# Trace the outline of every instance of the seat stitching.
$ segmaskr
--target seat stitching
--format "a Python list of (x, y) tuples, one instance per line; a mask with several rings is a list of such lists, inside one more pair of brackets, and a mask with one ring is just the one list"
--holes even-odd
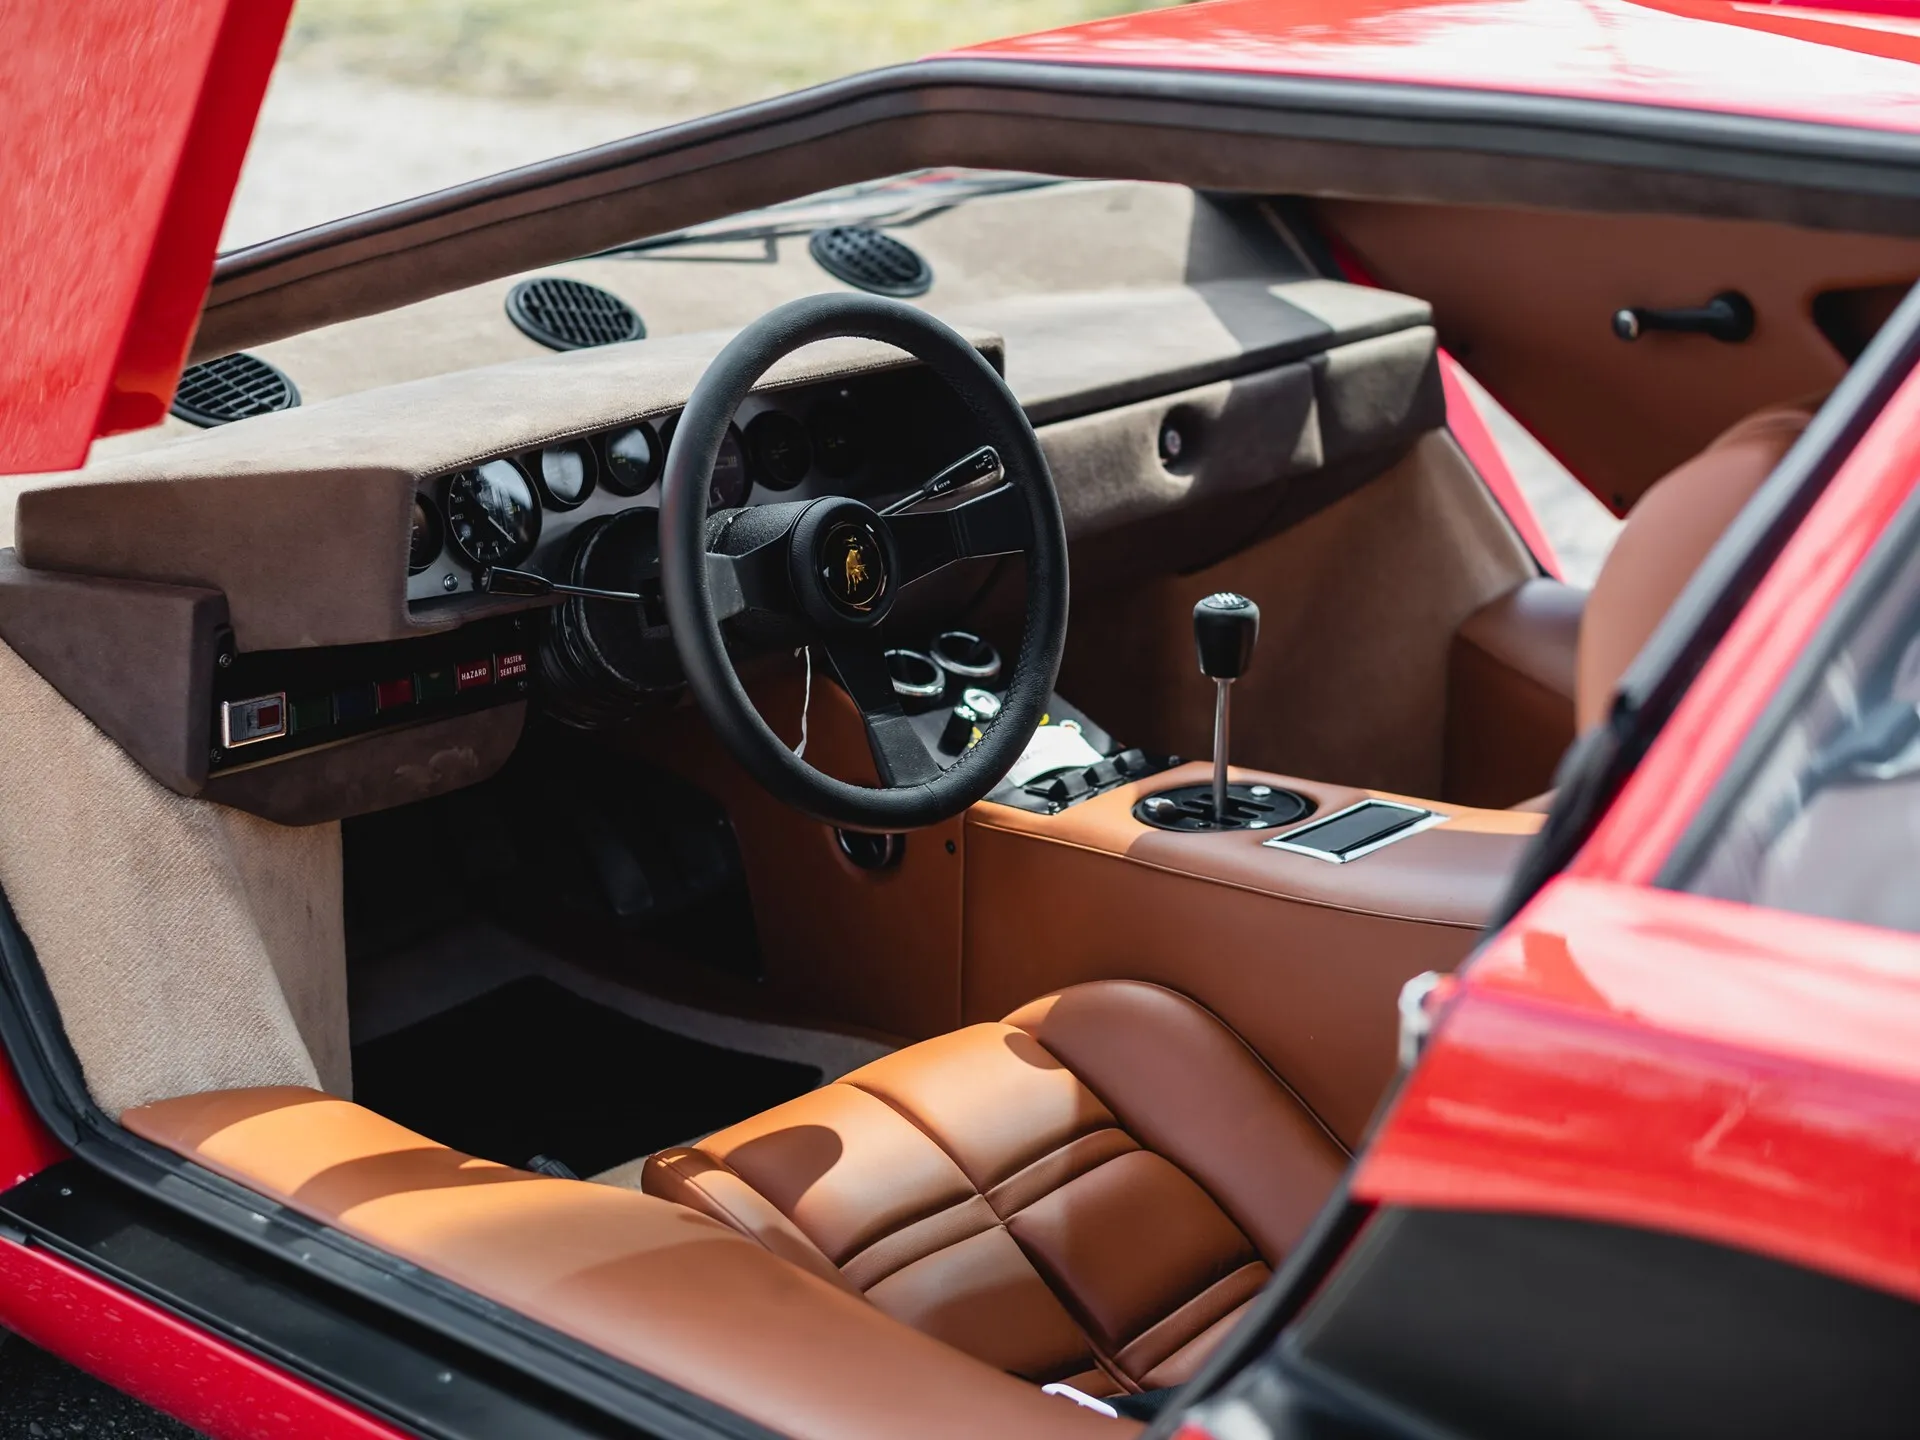
[(884, 1095), (844, 1078), (838, 1082), (874, 1099), (901, 1117), (928, 1140), (954, 1167), (978, 1197), (986, 1198), (960, 1161), (932, 1130), (915, 1115)]
[(1076, 1296), (1064, 1286), (1056, 1286), (1052, 1278), (1050, 1267), (1040, 1261), (1020, 1240), (1010, 1227), (1003, 1222), (1000, 1228), (1005, 1230), (1019, 1251), (1082, 1334), (1097, 1366), (1133, 1394), (1141, 1389), (1122, 1368), (1115, 1357), (1102, 1347)]
[[(998, 1227), (1006, 1231), (1017, 1248), (1043, 1284), (1059, 1303), (1079, 1330), (1097, 1364), (1110, 1375), (1137, 1391), (1138, 1387), (1126, 1378), (1117, 1365), (1102, 1349), (1071, 1296), (1063, 1293), (1051, 1280), (1048, 1269), (1037, 1262), (1032, 1255), (1006, 1225), (1004, 1221), (999, 1221)], [(923, 1135), (953, 1164), (970, 1186), (974, 1187), (976, 1196), (984, 1201), (986, 1198), (951, 1151), (914, 1115), (884, 1096), (844, 1078), (839, 1082), (870, 1096), (898, 1114)], [(1074, 1074), (1036, 1039), (1035, 1043), (1070, 1075)], [(1138, 1138), (1130, 1136), (1135, 1142), (1139, 1144)], [(1116, 1124), (1113, 1128), (1123, 1129)], [(1110, 1106), (1108, 1112), (1113, 1113)], [(991, 1210), (991, 1202), (987, 1202)]]
[[(1219, 1015), (1190, 996), (1166, 986), (1146, 981), (1125, 982), (1160, 991), (1191, 1006), (1216, 1024), (1235, 1041), (1260, 1070), (1278, 1085), (1347, 1160), (1352, 1161), (1353, 1151), (1305, 1100), (1285, 1077), (1279, 1074), (1239, 1032)], [(1086, 1080), (1059, 1061), (1117, 1118), (1119, 1112)], [(1053, 1055), (1033, 1031), (1023, 1030), (1046, 1053)]]
[[(1268, 1269), (1271, 1276), (1272, 1269), (1256, 1251), (1254, 1260), (1242, 1263), (1170, 1309), (1156, 1320), (1150, 1322), (1122, 1344), (1116, 1347), (1116, 1357), (1148, 1336), (1154, 1329), (1172, 1319), (1184, 1310), (1197, 1305), (1210, 1294), (1224, 1286), (1251, 1266), (1259, 1265)], [(1141, 1367), (1150, 1370), (1170, 1359), (1236, 1307), (1231, 1308), (1214, 1317), (1165, 1355), (1156, 1359), (1152, 1365)], [(1258, 1295), (1260, 1286), (1253, 1293)]]
[[(752, 1226), (738, 1215), (721, 1199), (699, 1183), (698, 1177), (683, 1172), (680, 1167), (685, 1156), (676, 1156), (664, 1159), (656, 1154), (655, 1161), (675, 1174), (680, 1181), (698, 1195), (740, 1233), (766, 1249), (771, 1249)], [(760, 1192), (723, 1162), (703, 1152), (697, 1152), (718, 1168), (732, 1175), (757, 1196)], [(794, 1223), (762, 1194), (760, 1198), (777, 1214)], [(818, 1252), (820, 1248), (811, 1237), (799, 1232)], [(829, 1258), (821, 1250), (822, 1258)]]
[[(1025, 1204), (1016, 1209), (1003, 1213), (995, 1207), (995, 1212), (1003, 1222), (1016, 1217), (1040, 1202), (1058, 1194), (1068, 1186), (1097, 1173), (1101, 1169), (1119, 1160), (1127, 1158), (1132, 1154), (1141, 1153), (1152, 1154), (1156, 1153), (1140, 1145), (1136, 1139), (1117, 1126), (1107, 1127), (1101, 1129), (1111, 1128), (1124, 1135), (1135, 1143), (1138, 1148), (1134, 1151), (1125, 1152), (1120, 1155), (1110, 1156), (1091, 1167), (1072, 1176), (1050, 1189), (1036, 1196)], [(1043, 1160), (1058, 1152), (1057, 1150), (1042, 1158)], [(991, 1208), (993, 1202), (990, 1197), (986, 1197)], [(1165, 1159), (1164, 1155), (1156, 1158)], [(1023, 1172), (1015, 1172), (1016, 1175)], [(1035, 1164), (1041, 1163), (1036, 1160)]]
[[(977, 1193), (950, 1204), (923, 1213), (884, 1232), (862, 1246), (836, 1265), (843, 1270), (872, 1249), (918, 1225), (969, 1205), (973, 1199), (985, 1199)], [(860, 1287), (863, 1293), (867, 1289), (910, 1265), (939, 1253), (993, 1228), (999, 1223), (997, 1213), (989, 1206), (988, 1214), (995, 1216), (994, 1221), (973, 1234), (937, 1247), (902, 1263), (865, 1286)]]
[[(1241, 1235), (1256, 1256), (1267, 1260), (1232, 1209), (1226, 1205), (1196, 1176), (1160, 1151), (1148, 1145), (1124, 1123), (1119, 1110), (1087, 1079), (1074, 1072), (1031, 1031), (1022, 1029), (1040, 1049), (1069, 1071), (1116, 1119), (1117, 1125), (1144, 1150), (1164, 1160), (1195, 1185)], [(1240, 1035), (1210, 1010), (1177, 991), (1147, 982), (1130, 982), (1149, 986), (1187, 1003), (1209, 1018), (1242, 1047), (1264, 1074), (1276, 1082), (1351, 1163), (1352, 1155), (1311, 1108), (1307, 1106), (1281, 1077), (1277, 1075)], [(1284, 1256), (1266, 1262), (1272, 1266)]]

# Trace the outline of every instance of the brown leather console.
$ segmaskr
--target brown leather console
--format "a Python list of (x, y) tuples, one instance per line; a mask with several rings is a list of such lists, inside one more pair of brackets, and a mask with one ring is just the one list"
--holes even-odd
[(779, 1432), (812, 1440), (890, 1440), (905, 1435), (971, 1440), (981, 1435), (1016, 1434), (1054, 1440), (1131, 1434), (1135, 1428), (1055, 1399), (915, 1330), (685, 1207), (616, 1187), (532, 1175), (454, 1152), (352, 1104), (301, 1088), (207, 1092), (126, 1111), (127, 1129), (300, 1212)]
[[(990, 803), (973, 807), (967, 824), (963, 1009), (969, 1022), (999, 1016), (1034, 994), (1095, 979), (1125, 977), (1157, 983), (1186, 994), (1231, 1025), (1345, 1145), (1354, 1146), (1394, 1071), (1396, 996), (1406, 980), (1426, 970), (1450, 970), (1468, 954), (1542, 815), (1444, 806), (1448, 821), (1343, 866), (1266, 847), (1261, 833), (1181, 834), (1156, 830), (1132, 818), (1133, 803), (1159, 789), (1206, 780), (1210, 767), (1192, 763), (1044, 816)], [(1297, 790), (1327, 815), (1374, 792), (1234, 768), (1233, 779)]]
[(1038, 1382), (1062, 1380), (1095, 1395), (1169, 1386), (1187, 1379), (1297, 1241), (1346, 1163), (1341, 1149), (1233, 1032), (1191, 1001), (1158, 986), (1108, 980), (1030, 1002), (1001, 1023), (975, 1025), (906, 1049), (690, 1147), (665, 1151), (612, 1177), (725, 1222), (811, 1272), (863, 1295), (881, 1310), (996, 1367)]

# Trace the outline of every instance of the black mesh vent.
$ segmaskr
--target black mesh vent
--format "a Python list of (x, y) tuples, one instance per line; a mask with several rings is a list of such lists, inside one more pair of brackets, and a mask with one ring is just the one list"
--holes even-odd
[(538, 343), (557, 350), (589, 348), (642, 339), (646, 333), (641, 317), (620, 298), (601, 288), (570, 279), (545, 278), (521, 282), (507, 295), (506, 312), (518, 329)]
[(838, 280), (870, 292), (893, 297), (910, 297), (922, 294), (932, 285), (933, 273), (926, 259), (910, 246), (869, 226), (838, 226), (813, 232), (809, 244), (810, 253), (819, 265)]
[(300, 396), (293, 382), (273, 365), (241, 351), (193, 365), (183, 371), (170, 408), (173, 414), (197, 426), (212, 427), (262, 414), (294, 408), (300, 404)]

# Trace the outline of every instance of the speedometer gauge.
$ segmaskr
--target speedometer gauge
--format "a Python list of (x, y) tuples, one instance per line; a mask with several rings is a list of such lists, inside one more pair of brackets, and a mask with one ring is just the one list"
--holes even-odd
[(532, 486), (526, 476), (514, 462), (502, 458), (456, 474), (448, 480), (444, 507), (449, 532), (459, 552), (476, 567), (517, 566), (531, 554), (540, 532), (540, 512)]

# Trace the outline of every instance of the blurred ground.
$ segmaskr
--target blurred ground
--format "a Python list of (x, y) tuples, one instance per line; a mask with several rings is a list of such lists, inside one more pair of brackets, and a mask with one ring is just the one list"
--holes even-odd
[(226, 250), (517, 166), (853, 73), (987, 40), (1165, 4), (1170, 0), (299, 0), (223, 240)]
[(197, 1433), (152, 1410), (0, 1330), (0, 1440), (142, 1440), (197, 1440)]
[(601, 105), (505, 99), (415, 88), (332, 69), (282, 65), (272, 81), (221, 242), (229, 250), (528, 163), (619, 139), (688, 116)]
[(981, 41), (1166, 5), (1171, 0), (298, 0), (284, 52), (286, 63), (326, 66), (397, 83), (497, 97), (603, 103), (650, 112), (702, 113)]

